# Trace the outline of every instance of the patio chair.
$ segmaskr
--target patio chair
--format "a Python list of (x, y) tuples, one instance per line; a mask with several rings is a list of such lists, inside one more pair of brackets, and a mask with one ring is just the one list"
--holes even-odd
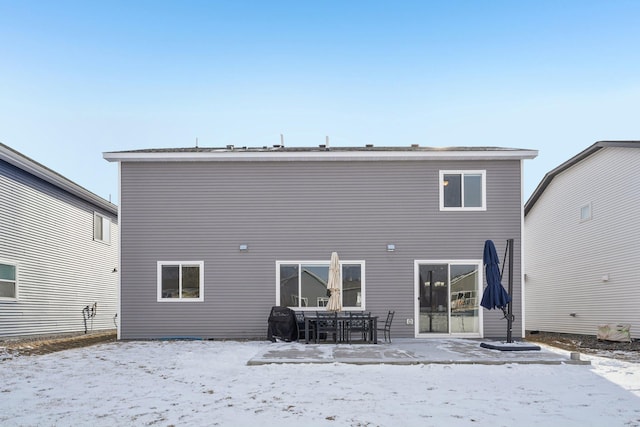
[(384, 327), (377, 328), (378, 332), (382, 331), (383, 332), (384, 340), (386, 343), (387, 341), (391, 342), (391, 326), (395, 311), (389, 311), (385, 322), (383, 326)]
[(334, 342), (338, 342), (338, 326), (337, 313), (333, 312), (324, 312), (316, 311), (315, 342), (318, 343), (318, 340), (324, 337), (324, 339), (329, 339), (332, 335)]
[(368, 341), (370, 330), (370, 313), (360, 312), (349, 312), (349, 319), (347, 322), (345, 330), (347, 337), (348, 344), (352, 342), (352, 337), (353, 333), (359, 334), (362, 341)]
[[(296, 312), (296, 319), (298, 330), (298, 340), (300, 341), (306, 339), (305, 332), (305, 312)], [(309, 334), (311, 338), (315, 336), (314, 328), (315, 326), (314, 322), (309, 322)]]

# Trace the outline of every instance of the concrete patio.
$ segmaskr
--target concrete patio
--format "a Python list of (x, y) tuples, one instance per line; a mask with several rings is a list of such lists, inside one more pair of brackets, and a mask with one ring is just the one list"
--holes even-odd
[[(248, 361), (248, 365), (280, 364), (287, 363), (297, 364), (306, 363), (389, 364), (401, 365), (420, 364), (483, 364), (487, 365), (510, 364), (590, 364), (590, 361), (580, 360), (578, 353), (570, 357), (546, 349), (519, 351), (504, 351), (484, 348), (479, 344), (484, 343), (500, 345), (501, 343), (495, 341), (475, 339), (394, 339), (392, 343), (366, 344), (306, 344), (298, 342), (276, 342)], [(531, 344), (528, 343), (513, 343), (514, 346)]]

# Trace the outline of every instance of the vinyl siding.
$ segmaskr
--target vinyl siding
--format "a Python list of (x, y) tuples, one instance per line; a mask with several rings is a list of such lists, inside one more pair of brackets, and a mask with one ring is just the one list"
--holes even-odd
[[(111, 271), (117, 266), (118, 236), (118, 224), (116, 215), (101, 209), (5, 162), (0, 160), (0, 261), (18, 263), (18, 300), (0, 299), (0, 337), (84, 332), (83, 307), (97, 303), (96, 316), (93, 320), (93, 330), (114, 329), (117, 297), (117, 275)], [(93, 214), (97, 211), (111, 219), (111, 244), (93, 241)]]
[[(612, 323), (630, 323), (633, 337), (640, 338), (640, 312), (638, 308), (640, 293), (637, 270), (640, 263), (640, 229), (636, 209), (640, 208), (640, 149), (608, 147), (595, 153), (555, 177), (525, 218), (526, 252), (526, 329), (595, 335), (599, 324)], [(592, 204), (592, 220), (580, 222), (580, 208), (588, 203)], [(604, 275), (610, 276), (608, 281), (601, 280)], [(574, 318), (569, 313), (577, 313)]]
[[(521, 215), (520, 159), (495, 161), (439, 161), (278, 162), (122, 162), (121, 167), (121, 297), (122, 319), (121, 338), (156, 338), (174, 336), (194, 336), (208, 338), (253, 338), (266, 336), (268, 311), (276, 304), (276, 261), (328, 260), (332, 251), (337, 251), (342, 260), (364, 260), (366, 264), (366, 309), (384, 319), (387, 310), (396, 310), (393, 328), (393, 336), (414, 337), (414, 326), (405, 325), (407, 319), (413, 319), (415, 302), (414, 260), (438, 260), (481, 259), (485, 239), (493, 239), (502, 251), (507, 238), (516, 239), (515, 312), (519, 313), (519, 258)], [(442, 170), (487, 169), (487, 212), (439, 212), (438, 173)], [(156, 302), (157, 285), (156, 262), (204, 260), (205, 276), (204, 302)], [(485, 312), (485, 336), (505, 337), (506, 323), (497, 312)], [(386, 243), (396, 244), (396, 252), (386, 252)], [(521, 330), (521, 320), (517, 315), (514, 336)], [(249, 244), (248, 252), (239, 252), (239, 244)]]

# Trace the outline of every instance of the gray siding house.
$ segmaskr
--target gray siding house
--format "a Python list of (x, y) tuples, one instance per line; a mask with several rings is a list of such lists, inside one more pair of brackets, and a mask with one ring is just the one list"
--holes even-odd
[(115, 329), (114, 317), (117, 312), (117, 287), (118, 235), (117, 207), (42, 165), (0, 143), (0, 257), (0, 337), (60, 334), (85, 331), (85, 317), (87, 331)]
[(103, 153), (106, 160), (119, 163), (121, 256), (120, 271), (120, 339), (179, 337), (220, 338), (265, 338), (269, 311), (276, 304), (302, 311), (324, 310), (329, 259), (333, 250), (339, 254), (342, 268), (342, 297), (346, 310), (363, 310), (384, 318), (388, 310), (395, 310), (393, 337), (506, 337), (506, 323), (501, 312), (478, 309), (483, 283), (482, 253), (485, 239), (493, 239), (500, 251), (510, 238), (515, 239), (514, 338), (522, 337), (524, 330), (522, 319), (521, 258), (523, 209), (522, 184), (523, 160), (535, 158), (537, 151), (501, 148), (429, 148), (425, 147), (301, 148), (234, 148), (154, 149)]
[(599, 141), (547, 173), (525, 205), (526, 303), (526, 325), (529, 330), (596, 335), (600, 324), (631, 324), (631, 336), (640, 340), (640, 288), (638, 270), (640, 263), (640, 227), (636, 208), (640, 208), (640, 141)]

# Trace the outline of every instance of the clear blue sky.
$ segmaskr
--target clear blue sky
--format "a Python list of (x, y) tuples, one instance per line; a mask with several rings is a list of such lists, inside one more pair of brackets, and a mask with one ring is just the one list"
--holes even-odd
[(499, 146), (540, 150), (539, 158), (525, 162), (525, 197), (529, 196), (546, 172), (598, 140), (640, 139), (640, 1), (313, 1), (56, 1), (0, 0), (0, 141), (47, 166), (101, 196), (117, 203), (117, 166), (102, 159), (102, 152), (144, 148), (193, 146), (197, 137), (200, 146), (259, 146), (277, 144), (284, 133), (286, 146), (311, 146), (322, 144), (328, 134), (332, 146), (407, 146), (415, 143), (425, 146)]

